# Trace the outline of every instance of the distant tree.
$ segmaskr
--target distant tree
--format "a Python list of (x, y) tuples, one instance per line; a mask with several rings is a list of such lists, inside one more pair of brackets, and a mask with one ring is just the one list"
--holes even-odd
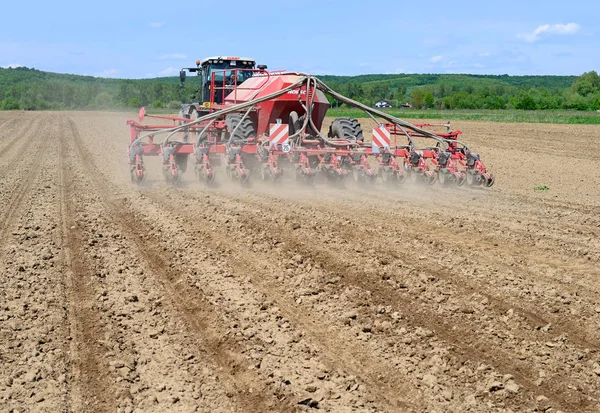
[(427, 108), (433, 108), (434, 104), (434, 97), (432, 93), (428, 91), (428, 92), (425, 93), (423, 99), (424, 106)]
[(152, 103), (152, 107), (155, 108), (162, 108), (164, 107), (164, 103), (159, 98)]
[(494, 95), (490, 95), (485, 98), (485, 102), (484, 107), (487, 109), (504, 109), (506, 105), (504, 101), (500, 96)]
[(38, 103), (39, 98), (37, 92), (32, 88), (28, 88), (26, 92), (21, 95), (21, 98), (19, 103), (21, 108), (25, 110), (39, 110)]
[(590, 96), (591, 100), (591, 103), (590, 108), (593, 110), (600, 110), (600, 93), (597, 93), (592, 96)]
[(592, 72), (587, 72), (578, 77), (573, 84), (573, 91), (584, 97), (590, 94), (598, 92), (600, 89), (600, 76), (594, 71), (590, 71)]
[(412, 106), (416, 109), (421, 109), (424, 105), (424, 94), (423, 90), (419, 88), (415, 88), (411, 93), (411, 102)]
[(104, 109), (112, 107), (113, 103), (111, 95), (108, 92), (104, 91), (96, 95), (93, 101), (93, 106), (96, 108), (100, 109)]
[(567, 95), (564, 105), (566, 109), (583, 110), (588, 110), (589, 108), (588, 102), (586, 100), (582, 95), (575, 93), (571, 93)]
[(16, 110), (20, 109), (20, 105), (18, 100), (13, 97), (6, 97), (0, 104), (0, 109), (3, 110)]
[(444, 83), (440, 84), (437, 90), (437, 97), (442, 98), (446, 96), (446, 87)]
[(129, 99), (127, 105), (129, 107), (135, 108), (139, 108), (142, 106), (138, 98), (137, 97), (133, 97)]
[(525, 91), (520, 91), (517, 95), (515, 102), (515, 108), (517, 109), (530, 110), (535, 110), (536, 108), (536, 103), (532, 96), (527, 92)]
[(178, 109), (181, 107), (182, 103), (183, 102), (179, 101), (173, 100), (175, 101), (170, 101), (167, 105), (168, 108), (171, 109)]

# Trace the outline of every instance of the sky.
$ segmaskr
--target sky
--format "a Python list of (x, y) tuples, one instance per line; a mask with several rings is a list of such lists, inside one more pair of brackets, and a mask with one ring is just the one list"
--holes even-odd
[(31, 0), (22, 4), (16, 1), (3, 2), (0, 30), (0, 67), (25, 66), (47, 71), (117, 78), (144, 78), (176, 75), (182, 67), (192, 67), (197, 59), (217, 55), (250, 57), (274, 70), (283, 69), (317, 74), (352, 75), (376, 73), (457, 73), (525, 75), (576, 75), (593, 70), (600, 71), (600, 1), (511, 0), (497, 1), (393, 1), (389, 0), (361, 1), (296, 0), (290, 1), (227, 0), (188, 2), (106, 0), (90, 2)]

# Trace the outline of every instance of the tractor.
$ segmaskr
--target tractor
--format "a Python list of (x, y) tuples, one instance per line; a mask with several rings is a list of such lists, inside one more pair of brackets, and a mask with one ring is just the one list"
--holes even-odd
[[(192, 98), (193, 103), (183, 105), (177, 116), (146, 115), (144, 108), (140, 112), (140, 122), (130, 121), (130, 136), (129, 155), (133, 182), (142, 182), (145, 175), (143, 156), (152, 155), (162, 156), (164, 177), (169, 184), (176, 184), (186, 170), (189, 156), (194, 159), (194, 170), (199, 180), (211, 185), (215, 178), (215, 166), (223, 165), (227, 176), (246, 185), (251, 174), (256, 174), (263, 180), (280, 181), (285, 168), (300, 182), (312, 182), (315, 176), (322, 176), (331, 181), (341, 181), (351, 175), (357, 182), (370, 184), (381, 181), (396, 185), (407, 181), (432, 184), (438, 180), (459, 185), (467, 181), (471, 184), (491, 186), (494, 181), (477, 155), (472, 154), (464, 144), (458, 151), (456, 139), (461, 132), (435, 133), (424, 130), (428, 125), (414, 125), (345, 97), (334, 91), (314, 76), (295, 72), (267, 71), (264, 65), (256, 65), (254, 59), (235, 57), (213, 57), (196, 62), (196, 67), (181, 69), (180, 82), (184, 86), (188, 72), (197, 73), (201, 83)], [(363, 110), (379, 124), (373, 130), (371, 142), (366, 142), (359, 122), (355, 118), (342, 117), (333, 120), (326, 135), (320, 132), (329, 106), (327, 94), (339, 101)], [(145, 116), (171, 120), (173, 125), (149, 125), (141, 123)], [(434, 139), (438, 145), (418, 148), (414, 138)], [(406, 145), (397, 145), (398, 137), (408, 138)], [(167, 134), (161, 143), (155, 143), (154, 139), (161, 134)], [(387, 125), (375, 117), (386, 120)]]

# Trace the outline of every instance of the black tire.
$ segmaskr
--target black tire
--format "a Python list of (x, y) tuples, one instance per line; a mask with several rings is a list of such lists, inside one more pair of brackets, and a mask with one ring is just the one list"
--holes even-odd
[(414, 185), (421, 183), (422, 181), (421, 173), (417, 172), (414, 170), (410, 170), (408, 173), (409, 181)]
[(466, 182), (468, 185), (473, 186), (478, 186), (481, 184), (481, 180), (477, 173), (471, 173), (471, 171), (467, 171)]
[(175, 160), (180, 171), (183, 173), (187, 171), (188, 159), (188, 154), (176, 154), (175, 156)]
[[(243, 141), (251, 137), (257, 136), (256, 135), (255, 129), (251, 119), (247, 117), (242, 120), (243, 115), (238, 113), (232, 113), (227, 115), (225, 120), (229, 133), (235, 131), (232, 141)], [(241, 120), (243, 122), (239, 125)]]
[(289, 116), (288, 124), (289, 126), (289, 133), (290, 135), (294, 135), (296, 133), (302, 128), (303, 124), (303, 119), (300, 119), (300, 118), (297, 112), (293, 111), (292, 111)]
[[(188, 109), (192, 108), (190, 107), (186, 108), (182, 107), (178, 113), (178, 117), (183, 118), (190, 119), (190, 114), (188, 113)], [(189, 133), (187, 130), (183, 130), (185, 131), (182, 131), (182, 141), (184, 142), (188, 142), (189, 137)], [(180, 126), (184, 124), (186, 122), (182, 121), (178, 121), (178, 125)]]
[(450, 179), (449, 174), (448, 174), (445, 172), (440, 170), (438, 173), (438, 179), (441, 185), (444, 186), (448, 186), (450, 182)]
[(333, 139), (344, 139), (352, 141), (357, 141), (361, 142), (365, 140), (364, 139), (362, 129), (359, 123), (356, 119), (347, 117), (341, 117), (335, 119), (332, 123), (329, 130), (328, 136)]

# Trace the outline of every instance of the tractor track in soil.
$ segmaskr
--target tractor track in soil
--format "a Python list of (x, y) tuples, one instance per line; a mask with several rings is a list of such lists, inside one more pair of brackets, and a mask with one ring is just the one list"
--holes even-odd
[[(475, 234), (470, 234), (472, 239), (467, 239), (469, 234), (458, 234), (441, 230), (442, 225), (423, 218), (421, 220), (411, 217), (411, 211), (404, 210), (401, 215), (406, 224), (402, 230), (414, 243), (409, 250), (389, 247), (385, 245), (380, 247), (382, 251), (380, 258), (387, 256), (396, 257), (403, 255), (404, 261), (413, 262), (424, 261), (428, 269), (441, 278), (465, 286), (467, 291), (476, 291), (484, 295), (491, 301), (496, 301), (501, 311), (512, 308), (517, 310), (528, 318), (532, 326), (550, 324), (555, 325), (554, 331), (558, 336), (566, 331), (574, 342), (583, 347), (598, 348), (597, 332), (588, 337), (579, 333), (579, 327), (575, 328), (577, 319), (567, 320), (562, 328), (556, 317), (547, 312), (540, 312), (545, 303), (535, 302), (530, 306), (517, 303), (509, 297), (502, 297), (481, 283), (474, 283), (465, 276), (449, 268), (444, 259), (431, 260), (437, 256), (433, 251), (427, 256), (422, 255), (434, 244), (448, 241), (452, 247), (461, 247), (460, 256), (475, 260), (475, 262), (468, 262), (468, 266), (481, 267), (477, 261), (478, 256), (485, 257), (485, 261), (492, 261), (494, 265), (509, 271), (511, 266), (503, 262), (496, 254), (496, 250), (508, 251), (519, 259), (523, 257), (534, 262), (543, 262), (551, 267), (554, 263), (551, 255), (537, 257), (541, 251), (522, 246), (519, 248), (510, 241), (483, 238)], [(353, 234), (344, 223), (344, 215), (329, 209), (329, 214), (337, 217), (337, 223), (327, 229), (343, 238), (352, 238)], [(293, 212), (303, 216), (306, 220), (315, 215), (314, 206), (308, 202), (296, 201), (303, 206)], [(264, 196), (256, 198), (252, 197), (245, 199), (246, 204), (261, 205), (265, 209), (276, 202), (266, 203)], [(361, 216), (358, 220), (361, 227), (373, 228), (378, 226), (378, 221)], [(566, 286), (579, 295), (585, 295), (589, 286)], [(380, 225), (376, 235), (389, 239), (394, 235)], [(525, 265), (516, 271), (530, 277), (535, 273)], [(594, 305), (596, 290), (589, 294), (589, 305)], [(561, 263), (556, 265), (557, 268), (573, 271), (573, 264), (566, 267)], [(551, 284), (560, 282), (558, 277), (547, 277)], [(343, 211), (359, 211), (351, 206), (346, 206)], [(585, 260), (579, 260), (579, 265), (590, 264)], [(422, 254), (411, 254), (411, 250), (420, 251)], [(594, 276), (588, 271), (582, 275)], [(410, 228), (419, 228), (411, 233)], [(368, 231), (360, 236), (368, 236)], [(322, 207), (319, 211), (328, 211)], [(377, 216), (377, 210), (372, 215)], [(330, 217), (327, 222), (333, 222)], [(536, 272), (537, 276), (544, 275)], [(364, 205), (369, 209), (370, 205)]]
[[(26, 127), (21, 129), (16, 136), (12, 137), (8, 143), (0, 150), (0, 159), (5, 156), (12, 156), (12, 158), (4, 167), (0, 172), (3, 175), (12, 171), (16, 163), (23, 160), (22, 157), (26, 157), (29, 149), (36, 138), (30, 135), (30, 132), (36, 128), (42, 120), (37, 119), (32, 122), (28, 123)], [(17, 143), (21, 142), (25, 137), (26, 141), (17, 151), (21, 156), (16, 156), (10, 153), (10, 151)], [(19, 127), (17, 122), (14, 127)]]
[(248, 369), (249, 365), (240, 355), (241, 350), (217, 327), (220, 323), (216, 316), (217, 310), (209, 305), (206, 300), (182, 281), (182, 274), (169, 264), (173, 259), (154, 243), (147, 240), (148, 229), (139, 226), (140, 220), (133, 215), (125, 204), (114, 197), (114, 188), (102, 179), (102, 175), (95, 165), (94, 161), (83, 144), (76, 126), (70, 119), (70, 133), (73, 138), (74, 148), (83, 165), (88, 177), (103, 201), (103, 206), (109, 216), (114, 218), (128, 238), (132, 240), (140, 256), (146, 263), (148, 268), (160, 279), (165, 295), (183, 319), (187, 328), (191, 331), (202, 348), (198, 354), (208, 358), (218, 366), (219, 370), (224, 371), (228, 381), (222, 382), (243, 411), (261, 412), (275, 410), (281, 411), (293, 409), (286, 399), (280, 400), (267, 396), (270, 392), (260, 384)]
[[(3, 209), (3, 214), (0, 220), (0, 243), (4, 242), (7, 238), (7, 234), (11, 225), (21, 211), (27, 196), (32, 189), (32, 185), (39, 173), (40, 169), (35, 167), (39, 165), (41, 157), (45, 154), (45, 149), (41, 145), (36, 148), (33, 158), (24, 160), (27, 164), (24, 170), (14, 170), (15, 175), (24, 174), (24, 178), (15, 181), (14, 185), (5, 192), (11, 194)], [(1, 180), (7, 172), (12, 170), (16, 163), (24, 161), (18, 157), (14, 157), (8, 164), (0, 177)], [(11, 144), (28, 134), (32, 130), (39, 125), (39, 121), (30, 125), (22, 132), (19, 135)], [(24, 145), (20, 152), (25, 152), (31, 147), (33, 140), (29, 139)]]
[(71, 346), (73, 387), (71, 393), (73, 411), (92, 412), (112, 412), (116, 410), (115, 389), (112, 385), (108, 363), (102, 355), (108, 351), (102, 340), (105, 336), (95, 304), (96, 294), (92, 283), (93, 273), (85, 261), (85, 253), (81, 247), (86, 243), (78, 230), (78, 226), (75, 220), (77, 208), (75, 204), (73, 164), (69, 166), (64, 132), (71, 126), (63, 118), (59, 142), (60, 208), (61, 236), (63, 243), (62, 259), (64, 263), (63, 278), (67, 287), (68, 313), (73, 339)]
[[(0, 406), (11, 411), (22, 411), (59, 412), (68, 411), (69, 395), (65, 385), (68, 361), (67, 336), (64, 326), (64, 302), (61, 298), (61, 282), (57, 280), (56, 259), (59, 246), (56, 242), (55, 222), (49, 219), (56, 182), (55, 144), (46, 146), (37, 145), (33, 154), (28, 154), (12, 170), (13, 174), (9, 176), (14, 185), (8, 194), (2, 191), (2, 195), (10, 195), (0, 237), (0, 259), (4, 268), (0, 273), (3, 287), (0, 293), (0, 341), (2, 345), (0, 359), (4, 365), (0, 389)], [(18, 133), (23, 137), (32, 130), (47, 137), (52, 144), (58, 132), (58, 119), (42, 114), (43, 124), (36, 122)]]
[[(403, 256), (405, 262), (421, 262), (427, 265), (428, 270), (441, 278), (453, 283), (466, 292), (476, 292), (482, 294), (495, 304), (500, 312), (506, 312), (511, 307), (527, 318), (533, 327), (553, 324), (555, 336), (567, 332), (571, 340), (583, 347), (587, 347), (600, 350), (599, 333), (595, 331), (589, 335), (580, 333), (580, 326), (575, 327), (577, 319), (561, 321), (551, 313), (541, 311), (546, 303), (532, 302), (529, 306), (525, 301), (517, 302), (509, 296), (502, 297), (484, 284), (475, 282), (447, 266), (447, 262), (438, 255), (436, 260), (430, 259), (437, 256), (432, 250), (429, 256), (423, 256), (423, 252), (431, 248), (432, 241), (439, 243), (447, 242), (451, 245), (461, 248), (461, 256), (474, 260), (473, 266), (481, 267), (477, 261), (480, 256), (485, 256), (485, 260), (507, 271), (514, 270), (503, 259), (495, 254), (495, 250), (509, 251), (511, 256), (538, 264), (542, 264), (593, 280), (597, 272), (586, 270), (577, 273), (575, 266), (584, 267), (588, 260), (571, 259), (571, 263), (567, 265), (557, 260), (550, 254), (540, 254), (539, 250), (496, 238), (488, 239), (475, 234), (440, 231), (440, 224), (426, 219), (411, 217), (411, 211), (404, 211), (402, 215), (405, 225), (403, 231), (409, 232), (408, 237), (419, 245), (412, 245), (411, 250), (417, 250), (422, 253), (415, 254), (405, 249), (391, 248), (387, 245), (380, 246), (381, 253), (377, 258)], [(328, 230), (344, 239), (354, 238), (355, 234), (344, 223), (346, 216), (326, 208), (316, 208), (309, 203), (297, 201), (303, 208), (295, 208), (294, 213), (300, 215), (307, 221), (319, 213), (327, 213), (337, 219), (336, 224), (328, 226)], [(577, 284), (565, 284), (564, 289), (580, 296), (588, 296), (588, 306), (593, 306), (597, 291), (589, 285), (581, 285)], [(253, 205), (264, 210), (270, 209), (277, 201), (265, 202), (263, 197), (246, 197), (244, 201), (247, 205)], [(360, 216), (361, 226), (372, 229), (380, 224), (376, 220)], [(553, 286), (561, 281), (560, 277), (537, 273), (534, 275), (547, 277), (547, 284)], [(376, 236), (391, 239), (394, 234), (383, 227), (376, 232)], [(535, 273), (527, 265), (515, 270), (529, 278)], [(343, 211), (355, 211), (358, 216), (359, 210), (348, 205)], [(369, 235), (368, 231), (359, 233), (361, 237)], [(418, 228), (418, 231), (410, 232), (410, 228)], [(227, 198), (232, 202), (236, 202), (236, 198)], [(588, 293), (591, 287), (592, 293)]]
[[(0, 142), (10, 141), (13, 137), (12, 136), (12, 132), (16, 125), (18, 128), (18, 120), (15, 118), (9, 118), (11, 119), (4, 120), (0, 126)], [(0, 155), (3, 155), (6, 151), (5, 149), (0, 152)]]
[[(529, 390), (532, 396), (538, 391), (551, 395), (555, 406), (561, 406), (570, 410), (579, 410), (587, 404), (579, 405), (586, 398), (568, 389), (564, 390), (561, 385), (566, 377), (558, 376), (540, 386), (534, 384), (537, 376), (526, 362), (511, 355), (511, 348), (503, 349), (491, 340), (486, 340), (484, 331), (478, 332), (477, 324), (469, 323), (468, 319), (463, 320), (457, 325), (452, 326), (448, 321), (414, 302), (414, 298), (396, 292), (388, 285), (378, 286), (377, 281), (366, 276), (366, 269), (350, 268), (343, 256), (348, 250), (342, 251), (337, 254), (331, 252), (331, 245), (319, 245), (319, 242), (312, 239), (308, 248), (302, 240), (302, 234), (298, 238), (293, 236), (294, 231), (290, 228), (286, 231), (280, 231), (281, 223), (271, 224), (267, 217), (257, 212), (270, 210), (267, 216), (281, 216), (281, 210), (272, 207), (279, 203), (262, 195), (259, 202), (260, 208), (249, 209), (248, 205), (255, 204), (256, 199), (249, 200), (247, 196), (243, 200), (227, 197), (221, 202), (214, 194), (210, 198), (209, 206), (213, 206), (217, 198), (215, 210), (225, 212), (224, 217), (252, 217), (248, 219), (236, 218), (243, 221), (245, 228), (251, 229), (250, 234), (263, 232), (266, 237), (273, 234), (285, 243), (290, 256), (297, 253), (307, 256), (311, 256), (332, 274), (340, 276), (341, 284), (346, 284), (369, 291), (375, 302), (383, 305), (393, 303), (392, 308), (407, 314), (407, 318), (412, 325), (425, 327), (431, 330), (444, 341), (450, 343), (459, 350), (454, 352), (460, 357), (490, 364), (503, 374), (509, 373), (515, 376), (517, 382)], [(301, 222), (315, 221), (330, 222), (331, 216), (321, 219), (313, 211), (309, 211)], [(339, 239), (349, 240), (355, 236), (351, 231), (340, 234)], [(398, 250), (389, 254), (382, 254), (380, 258), (398, 255)], [(334, 224), (327, 232), (334, 235), (337, 231)], [(500, 313), (512, 308), (503, 303)], [(195, 198), (197, 202), (202, 203), (205, 196)], [(235, 234), (234, 239), (243, 238), (243, 234)], [(466, 293), (479, 292), (475, 287)], [(465, 337), (475, 337), (475, 340), (465, 340)], [(516, 400), (516, 407), (524, 401)], [(533, 326), (539, 326), (535, 322), (540, 320), (536, 317)], [(338, 222), (339, 229), (345, 227)], [(439, 272), (431, 272), (438, 276)]]
[[(410, 393), (416, 390), (408, 386), (399, 378), (389, 374), (389, 366), (369, 354), (365, 346), (347, 342), (342, 345), (337, 338), (339, 334), (338, 327), (333, 323), (300, 307), (296, 301), (273, 283), (264, 278), (264, 270), (277, 271), (276, 267), (270, 263), (271, 259), (260, 254), (232, 254), (230, 250), (241, 251), (249, 245), (236, 235), (232, 241), (232, 235), (213, 227), (207, 227), (205, 222), (198, 222), (193, 215), (176, 212), (172, 214), (182, 225), (178, 230), (195, 235), (202, 246), (202, 250), (211, 250), (233, 273), (248, 277), (256, 288), (264, 293), (283, 314), (317, 343), (325, 363), (332, 370), (346, 371), (359, 380), (373, 396), (385, 401), (388, 406), (386, 410), (401, 408), (406, 411), (416, 411), (424, 406), (419, 398)], [(153, 192), (141, 194), (159, 208), (177, 211), (177, 204), (167, 196)], [(364, 371), (364, 365), (370, 366), (369, 372)]]
[[(190, 166), (179, 189), (162, 184), (159, 161), (147, 157), (148, 183), (140, 187), (131, 186), (123, 146), (126, 138), (125, 113), (41, 113), (32, 122), (19, 112), (0, 116), (0, 200), (5, 206), (0, 214), (0, 355), (0, 409), (48, 412), (147, 412), (312, 411), (311, 405), (330, 412), (447, 411), (482, 412), (538, 411), (600, 412), (600, 289), (597, 265), (600, 260), (598, 197), (589, 155), (568, 152), (573, 142), (585, 145), (598, 128), (561, 125), (494, 124), (458, 122), (470, 146), (479, 149), (498, 180), (492, 189), (416, 187), (366, 189), (347, 184), (345, 190), (317, 183), (314, 188), (296, 187), (288, 179), (275, 188), (258, 182), (243, 190), (226, 182), (225, 174), (216, 174), (221, 187), (208, 189), (196, 183)], [(564, 175), (553, 160), (570, 155), (588, 169)], [(533, 192), (532, 187), (547, 183), (549, 192)], [(506, 148), (523, 147), (518, 158)]]

